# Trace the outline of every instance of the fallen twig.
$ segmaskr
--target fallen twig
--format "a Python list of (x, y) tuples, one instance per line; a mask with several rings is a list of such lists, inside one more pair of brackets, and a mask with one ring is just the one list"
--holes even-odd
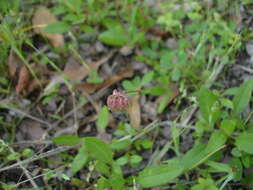
[(8, 166), (1, 168), (0, 167), (0, 172), (1, 172), (11, 169), (15, 168), (22, 165), (27, 164), (40, 159), (43, 158), (49, 157), (50, 156), (55, 155), (57, 154), (71, 149), (76, 147), (78, 146), (62, 146), (64, 147), (59, 147), (55, 149), (40, 154), (32, 157), (25, 160), (23, 160), (9, 166)]

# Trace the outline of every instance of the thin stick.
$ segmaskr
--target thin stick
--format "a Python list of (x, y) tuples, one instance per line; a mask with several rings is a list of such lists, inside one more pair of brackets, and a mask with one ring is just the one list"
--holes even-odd
[[(27, 169), (21, 164), (19, 163), (21, 162), (19, 158), (17, 160), (19, 164), (19, 165), (25, 174), (28, 179), (29, 182), (30, 180), (30, 182), (35, 189), (39, 190), (39, 188), (37, 184), (35, 182)], [(12, 153), (16, 153), (15, 152), (10, 146), (9, 148)]]
[(90, 95), (83, 90), (82, 91), (82, 92), (87, 100), (88, 100), (89, 104), (90, 102), (91, 104), (97, 113), (99, 113), (99, 106), (97, 104)]
[[(39, 190), (39, 189), (38, 185), (37, 185), (32, 177), (27, 169), (20, 164), (20, 166), (24, 172), (26, 176), (31, 183), (32, 185), (35, 189)], [(18, 161), (20, 162), (19, 158)]]
[(8, 144), (13, 147), (13, 146), (26, 145), (30, 146), (34, 144), (37, 145), (44, 144), (48, 144), (46, 145), (52, 144), (52, 141), (48, 141), (38, 140), (31, 141), (33, 140), (29, 140), (25, 141), (21, 141), (14, 143)]
[[(77, 112), (78, 111), (74, 111), (73, 115), (74, 119), (74, 126), (73, 124), (75, 134), (77, 135), (77, 133), (79, 126), (77, 119)], [(72, 98), (73, 106), (74, 110), (76, 110), (76, 107), (75, 94), (74, 92), (70, 93), (72, 94)]]
[[(49, 171), (49, 172), (42, 174), (36, 176), (32, 178), (33, 180), (46, 175), (52, 171)], [(18, 186), (29, 181), (29, 179), (27, 180), (25, 180), (17, 183), (16, 185)], [(59, 170), (65, 167), (66, 166), (61, 166), (57, 168), (56, 167), (55, 171), (58, 170)]]
[(157, 124), (163, 126), (165, 125), (170, 126), (175, 126), (179, 128), (190, 129), (191, 129), (195, 130), (196, 128), (196, 127), (192, 125), (188, 125), (181, 123), (177, 123), (170, 121), (164, 121)]
[(39, 160), (39, 159), (48, 157), (71, 149), (76, 147), (78, 146), (62, 146), (64, 147), (59, 147), (57, 148), (44, 153), (42, 153), (40, 154), (27, 159), (16, 163), (9, 166), (8, 166), (1, 168), (0, 167), (0, 172), (2, 172), (19, 166), (25, 164), (27, 164), (34, 161)]
[(253, 74), (253, 70), (247, 67), (240, 65), (236, 65), (235, 67), (243, 70), (251, 74)]
[[(76, 111), (77, 111), (82, 108), (82, 107), (88, 103), (89, 102), (82, 102), (84, 103), (79, 103), (79, 104), (75, 106), (77, 107), (73, 109), (64, 115), (61, 119), (57, 121), (53, 124), (45, 131), (45, 135), (42, 135), (45, 137), (49, 132), (51, 130), (56, 126), (64, 120), (70, 116)], [(98, 91), (98, 92), (91, 96), (91, 98), (95, 101), (103, 96), (105, 96), (103, 95), (107, 93), (105, 92), (107, 92), (105, 88), (102, 88), (102, 89)]]
[(160, 126), (158, 124), (158, 120), (154, 120), (153, 122), (148, 125), (143, 129), (141, 133), (138, 134), (131, 140), (132, 142), (136, 140), (147, 133), (152, 130), (158, 126)]
[(3, 107), (3, 108), (8, 109), (12, 111), (22, 115), (26, 117), (41, 123), (46, 125), (50, 127), (51, 125), (51, 124), (34, 116), (31, 115), (25, 112), (15, 108), (4, 106)]

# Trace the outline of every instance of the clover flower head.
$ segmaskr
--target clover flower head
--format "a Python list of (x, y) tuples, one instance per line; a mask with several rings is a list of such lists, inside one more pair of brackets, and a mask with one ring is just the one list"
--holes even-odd
[(118, 92), (115, 88), (115, 90), (113, 90), (113, 94), (108, 96), (107, 101), (107, 105), (111, 111), (122, 112), (120, 111), (125, 111), (129, 105), (129, 100), (127, 96), (123, 93), (119, 91)]

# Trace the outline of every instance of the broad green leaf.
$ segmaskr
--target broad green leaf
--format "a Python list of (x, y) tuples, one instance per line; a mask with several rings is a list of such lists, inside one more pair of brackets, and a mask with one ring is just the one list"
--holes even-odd
[[(123, 84), (123, 87), (129, 91), (135, 91), (139, 89), (141, 86), (141, 78), (139, 77), (135, 77), (134, 79), (130, 81), (128, 80), (123, 81), (122, 86)], [(136, 92), (131, 93), (129, 92), (128, 95), (130, 96), (135, 94)]]
[(43, 29), (45, 32), (50, 33), (64, 33), (69, 31), (70, 29), (70, 25), (68, 23), (59, 21), (48, 25), (44, 28)]
[(155, 86), (153, 87), (144, 89), (141, 91), (145, 94), (149, 94), (153, 96), (159, 96), (165, 93), (166, 92), (165, 89), (159, 86)]
[(137, 177), (137, 181), (141, 186), (145, 188), (152, 187), (165, 184), (171, 181), (180, 175), (181, 175), (184, 169), (179, 161), (180, 160), (171, 160), (165, 165), (149, 166), (139, 173), (139, 176)]
[(205, 161), (206, 155), (205, 148), (207, 147), (203, 144), (200, 144), (196, 145), (183, 156), (180, 162), (181, 162), (182, 166), (185, 170), (189, 170), (195, 167), (200, 164), (204, 161)]
[(59, 177), (67, 181), (71, 180), (70, 179), (70, 177), (63, 173), (59, 174)]
[(127, 35), (122, 27), (123, 26), (118, 25), (110, 28), (106, 31), (101, 33), (98, 38), (100, 41), (106, 44), (116, 46), (122, 46), (126, 44), (128, 40), (128, 39)]
[(110, 187), (110, 183), (109, 180), (102, 176), (103, 177), (100, 177), (97, 183), (97, 188), (95, 189), (100, 190), (104, 190)]
[(59, 5), (58, 6), (54, 6), (52, 10), (54, 15), (66, 14), (68, 11), (68, 10), (65, 6)]
[(113, 174), (111, 175), (109, 180), (111, 187), (115, 190), (120, 190), (124, 189), (124, 182), (125, 182), (124, 178), (120, 175), (115, 173), (111, 173)]
[(235, 147), (231, 150), (231, 154), (235, 157), (241, 157), (242, 156), (242, 152), (237, 148), (239, 147)]
[(103, 162), (99, 161), (97, 161), (95, 166), (96, 170), (97, 170), (102, 174), (108, 176), (110, 173), (110, 169), (108, 165)]
[(142, 157), (138, 155), (133, 155), (132, 157), (131, 155), (130, 163), (132, 164), (136, 164), (141, 162), (142, 161)]
[(182, 74), (181, 70), (180, 70), (177, 68), (173, 69), (173, 71), (171, 73), (171, 79), (174, 81), (178, 81), (180, 78)]
[(81, 140), (78, 136), (74, 136), (64, 135), (63, 136), (59, 136), (52, 139), (53, 142), (59, 145), (72, 146), (79, 144), (81, 141)]
[(83, 23), (84, 19), (85, 19), (83, 15), (78, 15), (71, 13), (68, 14), (63, 17), (63, 19), (64, 21), (71, 22), (74, 24), (79, 24)]
[(113, 28), (116, 27), (122, 27), (119, 21), (115, 20), (116, 19), (107, 18), (102, 21), (103, 25), (105, 25), (107, 29)]
[(168, 51), (164, 51), (161, 56), (160, 61), (160, 69), (162, 73), (166, 72), (168, 69), (172, 68), (173, 65), (171, 63), (174, 55), (172, 55), (174, 54)]
[(234, 109), (234, 114), (237, 115), (241, 113), (248, 105), (250, 101), (251, 96), (253, 88), (253, 79), (250, 79), (242, 84), (239, 88), (239, 89), (233, 99)]
[(246, 152), (250, 154), (253, 154), (253, 132), (247, 132), (249, 133), (244, 133), (237, 137), (236, 136), (236, 141), (235, 143), (237, 147), (241, 150)]
[(252, 0), (242, 0), (242, 3), (246, 5), (252, 3)]
[(94, 158), (102, 162), (109, 163), (111, 163), (113, 160), (113, 153), (109, 145), (104, 142), (101, 140), (97, 138), (93, 137), (86, 137), (84, 138), (86, 147), (90, 155)]
[(228, 136), (231, 136), (236, 126), (236, 121), (232, 120), (223, 120), (221, 123), (220, 129)]
[(201, 114), (204, 120), (209, 124), (213, 124), (215, 121), (214, 114), (213, 116), (214, 110), (214, 105), (218, 98), (212, 93), (212, 91), (207, 88), (203, 87), (202, 87), (199, 92), (198, 96), (198, 100)]
[(98, 119), (96, 123), (98, 127), (99, 126), (101, 128), (106, 128), (108, 124), (109, 120), (109, 115), (108, 108), (105, 106), (103, 106), (98, 115)]
[(81, 148), (80, 148), (78, 153), (75, 157), (71, 165), (71, 170), (72, 174), (74, 174), (84, 167), (84, 166), (87, 162), (88, 158), (88, 154), (87, 153), (86, 148), (85, 146), (81, 146)]
[(125, 155), (121, 157), (116, 160), (116, 163), (121, 166), (126, 165), (127, 164), (129, 160), (129, 156), (127, 155)]
[(80, 29), (84, 32), (88, 34), (94, 34), (95, 29), (92, 27), (88, 25), (82, 24), (80, 27)]
[(112, 173), (118, 174), (118, 175), (122, 176), (123, 174), (122, 170), (120, 165), (119, 165), (115, 162), (113, 162), (112, 165)]
[(217, 132), (213, 132), (209, 140), (205, 150), (206, 154), (211, 154), (219, 150), (225, 143), (227, 139), (226, 135), (225, 135), (220, 131), (215, 131)]
[(171, 97), (172, 97), (172, 92), (168, 90), (166, 94), (163, 96), (161, 101), (158, 107), (158, 113), (162, 113), (167, 106)]
[(98, 74), (96, 70), (92, 70), (89, 74), (89, 77), (87, 78), (87, 82), (92, 83), (96, 83), (94, 84), (101, 83), (103, 80)]
[(18, 189), (16, 188), (20, 185), (14, 184), (8, 184), (1, 182), (0, 183), (0, 187), (4, 189), (5, 190), (11, 190)]
[(121, 150), (125, 149), (131, 145), (132, 141), (130, 139), (120, 140), (113, 139), (111, 144), (111, 148), (115, 150)]
[(174, 126), (171, 126), (171, 135), (174, 145), (174, 152), (175, 150), (176, 154), (180, 154), (179, 145), (180, 129), (179, 131), (178, 127)]
[(143, 141), (142, 139), (140, 143), (141, 145), (144, 149), (151, 149), (153, 145), (153, 141), (149, 139), (144, 139)]
[(238, 158), (233, 157), (231, 161), (229, 163), (231, 167), (232, 169), (233, 167), (233, 173), (234, 179), (239, 180), (241, 180), (243, 172), (243, 167), (240, 159)]
[(66, 0), (68, 1), (65, 0), (64, 3), (64, 4), (74, 12), (78, 13), (80, 16), (84, 3), (84, 1), (80, 0), (72, 0), (70, 1)]
[[(34, 155), (34, 151), (33, 150), (29, 148), (25, 148), (22, 152), (22, 156), (24, 157), (28, 157)], [(0, 151), (1, 153), (1, 149), (0, 147)], [(0, 146), (1, 146), (1, 145), (0, 144)]]
[(249, 155), (244, 155), (241, 159), (242, 163), (245, 168), (247, 168), (251, 167), (252, 159), (253, 158)]
[(213, 172), (225, 172), (230, 174), (232, 171), (231, 167), (227, 164), (223, 163), (216, 162), (212, 161), (209, 161), (205, 164), (207, 165), (214, 169), (215, 171)]
[(152, 71), (148, 72), (143, 76), (141, 83), (142, 86), (147, 84), (151, 82), (153, 78), (154, 74), (154, 72)]
[(10, 154), (5, 158), (10, 161), (11, 161), (19, 159), (21, 155), (18, 153), (14, 152)]
[(197, 181), (199, 181), (199, 184), (195, 185), (190, 189), (193, 190), (218, 190), (218, 189), (215, 185), (214, 181), (211, 179), (210, 178), (206, 179), (201, 178)]
[(131, 81), (127, 80), (124, 80), (122, 84), (124, 88), (130, 91), (135, 90), (135, 86), (134, 85)]
[(231, 96), (232, 94), (232, 96), (237, 94), (239, 91), (239, 87), (232, 87), (234, 88), (230, 88), (224, 91), (222, 95), (224, 96), (227, 95)]
[(220, 101), (223, 106), (229, 108), (233, 110), (234, 108), (233, 102), (230, 100), (225, 98), (221, 98)]
[(114, 190), (120, 190), (124, 189), (124, 185), (125, 181), (123, 177), (122, 170), (120, 166), (115, 162), (112, 163), (112, 168), (111, 175), (109, 179), (111, 186)]

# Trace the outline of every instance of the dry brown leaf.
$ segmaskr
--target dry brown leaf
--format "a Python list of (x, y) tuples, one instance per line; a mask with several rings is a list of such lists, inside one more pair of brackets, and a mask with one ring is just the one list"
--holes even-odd
[(50, 75), (54, 74), (54, 72), (49, 70), (46, 64), (37, 63), (33, 63), (32, 65), (31, 63), (31, 67), (34, 72), (39, 74), (40, 75)]
[(179, 90), (175, 83), (171, 83), (170, 86), (171, 91), (172, 89), (172, 95), (169, 100), (168, 103), (169, 105), (179, 94)]
[(14, 52), (13, 50), (10, 50), (10, 52), (7, 62), (9, 72), (11, 77), (15, 78), (16, 77), (16, 73), (18, 69), (21, 65), (22, 64), (21, 61)]
[(28, 87), (27, 88), (27, 92), (28, 94), (32, 92), (34, 90), (39, 86), (39, 84), (37, 80), (33, 78), (30, 83)]
[(98, 133), (96, 137), (108, 143), (111, 143), (112, 139), (112, 135), (105, 132), (102, 133), (101, 131), (100, 133)]
[(27, 120), (22, 121), (22, 122), (19, 127), (20, 130), (24, 140), (40, 140), (42, 137), (44, 133), (44, 131), (42, 127), (41, 123), (40, 123), (36, 121), (25, 119)]
[(97, 70), (100, 66), (108, 61), (114, 54), (117, 50), (112, 50), (108, 55), (102, 58), (98, 61), (93, 63), (93, 64), (90, 65), (91, 70)]
[(65, 66), (64, 71), (64, 75), (68, 77), (70, 80), (78, 82), (82, 80), (82, 79), (88, 75), (89, 71), (87, 68), (80, 64), (79, 64), (75, 58), (71, 57), (68, 61), (68, 62)]
[(70, 79), (71, 80), (75, 82), (79, 82), (84, 78), (93, 70), (97, 70), (101, 65), (105, 63), (112, 57), (115, 52), (116, 51), (113, 51), (108, 54), (108, 55), (104, 57), (100, 60), (91, 64), (87, 64), (86, 67), (83, 64), (79, 63), (78, 62), (74, 57), (71, 57), (68, 61), (68, 62), (65, 66), (64, 71), (64, 75)]
[(30, 65), (32, 70), (40, 76), (40, 78), (32, 78), (31, 74), (30, 73), (29, 86), (28, 84), (25, 90), (25, 95), (29, 94), (35, 90), (38, 89), (43, 86), (47, 84), (50, 81), (46, 78), (48, 78), (48, 75), (52, 74), (52, 72), (48, 70), (48, 68), (43, 64), (35, 63)]
[(34, 26), (34, 29), (35, 33), (39, 34), (48, 39), (53, 46), (53, 47), (58, 48), (63, 47), (64, 43), (64, 39), (62, 34), (53, 34), (43, 31), (42, 26), (45, 26), (49, 24), (55, 23), (57, 20), (55, 16), (50, 12), (50, 10), (45, 7), (39, 7), (35, 12), (33, 16), (32, 22)]
[(154, 28), (150, 28), (149, 31), (150, 33), (156, 36), (161, 36), (162, 37), (168, 35), (168, 32), (165, 30), (161, 29), (157, 27), (152, 27)]
[[(8, 68), (11, 78), (13, 78), (16, 84), (16, 91), (17, 93), (21, 93), (24, 95), (28, 94), (38, 87), (42, 84), (46, 84), (45, 76), (42, 81), (38, 81), (38, 79), (34, 78), (33, 78), (31, 74), (26, 67), (15, 53), (13, 50), (10, 50), (9, 56), (7, 62)], [(50, 70), (49, 72), (45, 65), (39, 64), (31, 64), (30, 66), (33, 71), (43, 76), (44, 75), (50, 74)]]
[(137, 95), (136, 95), (132, 98), (130, 100), (130, 104), (127, 110), (130, 120), (130, 122), (131, 126), (137, 130), (141, 129), (140, 128), (141, 120), (141, 116), (139, 100), (140, 96), (138, 93)]
[(107, 88), (121, 80), (125, 78), (132, 77), (133, 75), (133, 70), (131, 66), (127, 66), (122, 69), (121, 70), (118, 74), (111, 76), (104, 80), (104, 82), (99, 84), (90, 83), (80, 84), (82, 85), (77, 85), (76, 88), (82, 91), (84, 91), (90, 94), (91, 94), (103, 88)]
[(18, 82), (16, 86), (16, 92), (19, 93), (20, 93), (26, 89), (30, 81), (31, 76), (30, 73), (25, 66), (21, 66), (23, 67), (21, 68), (19, 73)]

